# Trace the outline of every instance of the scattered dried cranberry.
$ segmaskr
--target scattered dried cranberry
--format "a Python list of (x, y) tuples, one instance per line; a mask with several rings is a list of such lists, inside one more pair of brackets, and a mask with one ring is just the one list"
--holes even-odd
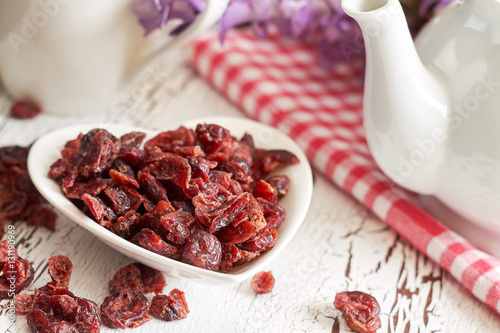
[[(298, 159), (292, 153), (282, 150), (267, 150), (255, 148), (252, 137), (246, 133), (239, 141), (226, 129), (216, 124), (200, 124), (193, 130), (181, 127), (176, 130), (164, 132), (145, 142), (142, 150), (145, 133), (133, 132), (117, 138), (104, 129), (94, 129), (66, 143), (60, 158), (50, 168), (49, 177), (60, 183), (63, 192), (99, 224), (119, 236), (155, 253), (205, 269), (225, 272), (272, 249), (285, 216), (283, 208), (278, 204), (278, 200), (287, 193), (290, 184), (288, 177), (279, 175), (264, 179), (271, 171), (280, 166), (298, 163)], [(20, 211), (24, 197), (22, 193), (16, 200), (4, 199), (12, 212)], [(227, 248), (222, 259), (222, 245)]]
[(32, 294), (19, 294), (14, 296), (15, 302), (15, 310), (17, 314), (27, 314), (33, 310), (34, 295)]
[(27, 171), (27, 159), (30, 147), (10, 146), (6, 147), (0, 147), (0, 219), (24, 220), (31, 225), (43, 226), (53, 231), (55, 227), (56, 214), (48, 208), (41, 206), (46, 202), (33, 185)]
[(67, 288), (68, 287), (71, 274), (73, 267), (72, 263), (68, 257), (59, 255), (49, 257), (48, 266), (48, 272), (52, 280), (52, 284), (57, 287)]
[(30, 285), (34, 277), (34, 270), (30, 262), (18, 256), (17, 252), (14, 247), (9, 244), (7, 239), (0, 243), (0, 299), (12, 298)]
[(254, 291), (259, 294), (263, 294), (268, 293), (271, 291), (274, 286), (275, 280), (271, 272), (269, 271), (267, 272), (260, 272), (254, 275), (254, 276), (251, 281), (251, 285)]
[(35, 309), (27, 315), (27, 323), (32, 332), (37, 333), (50, 333), (54, 332), (75, 333), (80, 333), (76, 327), (72, 324), (66, 321), (57, 319), (52, 315), (50, 315), (39, 309)]
[(351, 292), (341, 292), (336, 294), (334, 306), (343, 313), (343, 315), (349, 328), (356, 332), (363, 333), (373, 333), (382, 326), (379, 315), (380, 311), (380, 307), (377, 301), (374, 297), (363, 292), (355, 291)]
[(151, 318), (147, 313), (149, 309), (149, 303), (146, 297), (140, 292), (128, 288), (123, 289), (117, 294), (106, 297), (101, 307), (101, 313), (102, 323), (106, 326), (112, 328), (121, 328), (123, 329), (129, 327), (131, 328), (139, 326), (150, 320)]
[(24, 294), (16, 296), (16, 312), (20, 314), (27, 314), (27, 324), (34, 333), (57, 332), (96, 333), (100, 332), (101, 322), (100, 313), (98, 305), (92, 301), (75, 296), (72, 292), (67, 289), (73, 265), (67, 257), (63, 256), (53, 256), (49, 258), (48, 272), (52, 280), (46, 285), (36, 290), (35, 295)]
[(149, 313), (155, 317), (166, 321), (170, 321), (182, 319), (186, 318), (189, 311), (187, 304), (185, 299), (184, 292), (177, 289), (173, 289), (168, 295), (157, 295), (153, 297), (150, 308)]
[(37, 105), (31, 102), (19, 100), (19, 101), (14, 102), (14, 103), (11, 108), (11, 112), (13, 117), (21, 119), (27, 119), (36, 117), (37, 115), (41, 113), (41, 108)]

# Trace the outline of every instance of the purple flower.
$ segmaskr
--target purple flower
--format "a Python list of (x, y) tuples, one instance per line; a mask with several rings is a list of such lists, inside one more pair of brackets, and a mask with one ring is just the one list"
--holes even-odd
[(141, 0), (133, 6), (133, 11), (139, 19), (140, 24), (144, 27), (146, 35), (157, 29), (163, 28), (167, 21), (173, 19), (180, 19), (182, 23), (171, 32), (173, 34), (178, 33), (194, 21), (199, 14), (205, 7), (206, 3), (205, 0)]
[[(241, 26), (250, 26), (257, 37), (266, 38), (270, 28), (276, 29), (280, 34), (310, 42), (316, 45), (324, 65), (332, 64), (364, 58), (362, 35), (358, 25), (354, 20), (345, 14), (341, 7), (340, 0), (231, 0), (226, 10), (219, 21), (221, 43), (229, 30)], [(206, 5), (206, 0), (138, 0), (134, 7), (134, 11), (145, 30), (146, 35), (156, 29), (161, 29), (170, 19), (180, 19), (181, 23), (170, 33), (177, 34), (193, 22)], [(453, 0), (421, 0), (420, 15), (424, 17), (435, 14)]]

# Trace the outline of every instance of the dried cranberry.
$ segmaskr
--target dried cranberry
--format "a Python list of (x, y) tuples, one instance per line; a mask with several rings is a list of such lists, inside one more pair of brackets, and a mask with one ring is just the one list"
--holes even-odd
[(141, 279), (144, 287), (143, 290), (144, 293), (149, 293), (153, 292), (157, 294), (161, 293), (166, 285), (165, 277), (161, 272), (157, 270), (140, 263), (134, 263), (135, 266), (138, 267), (141, 273)]
[(68, 288), (68, 287), (71, 274), (73, 267), (72, 263), (68, 257), (60, 255), (51, 256), (48, 261), (48, 272), (52, 280), (52, 284), (56, 287)]
[(154, 147), (158, 147), (161, 151), (165, 152), (169, 152), (173, 153), (178, 148), (185, 146), (193, 146), (195, 142), (195, 135), (193, 131), (182, 126), (176, 130), (163, 132), (159, 134), (155, 137), (147, 141), (144, 146), (145, 150), (148, 152), (152, 151)]
[(185, 298), (184, 294), (185, 293), (177, 289), (173, 289), (168, 295), (157, 295), (153, 297), (150, 308), (149, 313), (155, 317), (162, 319), (166, 321), (170, 321), (182, 319), (186, 318), (189, 311)]
[(262, 198), (268, 201), (273, 202), (277, 202), (278, 194), (275, 188), (265, 181), (261, 179), (257, 181), (253, 190), (253, 195), (257, 198)]
[(34, 294), (19, 294), (14, 296), (14, 300), (15, 298), (15, 305), (16, 313), (21, 314), (26, 314), (32, 311), (33, 309)]
[(99, 333), (101, 325), (100, 313), (98, 305), (92, 301), (86, 299), (64, 295), (55, 295), (50, 298), (51, 305), (55, 318), (71, 323), (81, 333)]
[(277, 195), (277, 199), (279, 200), (279, 199), (287, 194), (290, 186), (290, 179), (285, 175), (278, 175), (280, 176), (275, 176), (271, 177), (268, 181), (269, 184), (274, 188)]
[(169, 243), (163, 240), (160, 236), (150, 229), (144, 228), (137, 234), (131, 239), (132, 242), (150, 251), (166, 257), (172, 258), (176, 259), (180, 257), (180, 253), (181, 251), (179, 247)]
[(191, 167), (186, 158), (184, 158), (171, 153), (165, 153), (163, 157), (159, 160), (142, 170), (146, 170), (156, 177), (159, 181), (170, 181), (177, 186), (183, 189), (186, 189), (191, 178), (191, 174), (192, 172)]
[(74, 294), (66, 288), (62, 287), (57, 287), (50, 283), (36, 290), (33, 301), (33, 308), (41, 309), (46, 312), (52, 312), (52, 307), (50, 301), (52, 296), (57, 295), (66, 295), (74, 297)]
[[(34, 275), (34, 270), (30, 262), (27, 260), (18, 257), (11, 260), (10, 258), (0, 261), (0, 298), (12, 298), (26, 288), (33, 281)], [(12, 284), (15, 285), (13, 289), (11, 288)]]
[(109, 291), (111, 295), (119, 294), (122, 289), (129, 288), (136, 291), (142, 292), (144, 288), (143, 287), (143, 283), (141, 277), (141, 273), (138, 267), (134, 265), (129, 265), (119, 269), (115, 274), (113, 278), (109, 282)]
[(86, 194), (82, 196), (83, 201), (90, 210), (90, 211), (97, 221), (100, 224), (105, 227), (112, 227), (112, 221), (116, 219), (117, 217), (116, 213), (99, 198)]
[(257, 149), (257, 156), (252, 165), (252, 172), (254, 179), (260, 179), (265, 178), (268, 174), (279, 166), (286, 165), (295, 164), (299, 163), (298, 158), (292, 153), (285, 150), (269, 150)]
[(274, 229), (270, 231), (266, 229), (262, 232), (254, 237), (238, 245), (242, 249), (253, 252), (258, 252), (267, 251), (273, 248), (277, 237), (277, 231)]
[(138, 179), (140, 186), (142, 190), (153, 203), (156, 204), (160, 201), (164, 201), (169, 202), (166, 189), (154, 176), (148, 173), (144, 172), (139, 172)]
[(80, 141), (79, 148), (79, 154), (81, 157), (81, 161), (78, 167), (81, 175), (85, 177), (95, 177), (99, 176), (109, 169), (116, 158), (120, 149), (120, 141), (110, 133), (104, 129), (93, 129), (83, 136)]
[(19, 100), (15, 102), (12, 106), (11, 111), (13, 117), (21, 119), (28, 119), (36, 117), (37, 115), (41, 113), (41, 108), (37, 105), (31, 102)]
[(117, 294), (106, 297), (101, 307), (101, 318), (104, 325), (110, 328), (119, 328), (136, 327), (150, 320), (150, 318), (147, 313), (149, 309), (149, 302), (143, 293), (126, 288), (122, 290)]
[(374, 333), (377, 329), (381, 327), (381, 323), (379, 315), (380, 313), (380, 307), (376, 299), (372, 296), (363, 292), (358, 291), (346, 292), (337, 293), (334, 302), (335, 309), (336, 308), (342, 312), (347, 324), (353, 331), (361, 333)]
[(271, 272), (269, 271), (267, 272), (260, 272), (254, 275), (254, 276), (251, 281), (251, 285), (254, 291), (259, 294), (269, 293), (272, 289), (274, 286), (275, 280)]
[(141, 215), (136, 212), (131, 210), (126, 213), (122, 216), (118, 217), (116, 221), (113, 224), (111, 230), (121, 237), (126, 239), (130, 238), (141, 224)]
[(221, 257), (221, 244), (215, 236), (207, 232), (198, 229), (195, 233), (193, 233), (184, 246), (182, 257), (183, 262), (202, 268), (215, 271), (219, 268)]
[(35, 333), (80, 333), (76, 327), (72, 324), (66, 321), (58, 319), (51, 315), (50, 315), (39, 309), (36, 309), (27, 315), (27, 323), (32, 332)]
[(227, 152), (235, 149), (237, 144), (236, 139), (232, 136), (228, 130), (218, 125), (214, 124), (198, 124), (196, 128), (196, 134), (202, 148), (206, 154), (211, 154), (223, 151)]
[(42, 226), (52, 231), (55, 231), (55, 223), (57, 218), (57, 214), (50, 209), (39, 205), (33, 205), (32, 208), (31, 213), (27, 220), (27, 225)]

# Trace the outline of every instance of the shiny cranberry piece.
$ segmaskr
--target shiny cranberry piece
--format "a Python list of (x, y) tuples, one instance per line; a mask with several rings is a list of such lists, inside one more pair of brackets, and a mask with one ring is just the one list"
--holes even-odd
[(185, 298), (184, 292), (177, 289), (173, 289), (168, 295), (157, 295), (153, 297), (150, 308), (149, 313), (155, 317), (161, 319), (168, 321), (178, 320), (186, 318), (189, 311)]
[(140, 292), (128, 288), (122, 290), (117, 294), (106, 297), (101, 307), (101, 318), (104, 325), (110, 328), (119, 328), (136, 327), (143, 324), (151, 319), (147, 313), (149, 309), (149, 303), (146, 297)]
[(66, 321), (57, 319), (52, 315), (50, 315), (39, 309), (36, 309), (27, 315), (27, 323), (29, 327), (33, 333), (80, 333), (76, 327), (72, 324)]
[(84, 177), (95, 177), (99, 176), (109, 169), (116, 158), (120, 149), (120, 141), (110, 133), (104, 129), (93, 129), (83, 136), (80, 141), (79, 148), (79, 156), (81, 157), (81, 161), (78, 167), (80, 174)]
[(67, 288), (68, 287), (71, 274), (73, 267), (72, 263), (68, 257), (59, 255), (49, 257), (48, 266), (48, 272), (52, 280), (52, 284), (57, 287)]
[(64, 295), (53, 295), (50, 300), (53, 313), (58, 320), (62, 320), (72, 324), (81, 333), (96, 333), (100, 332), (101, 323), (99, 306), (92, 301), (86, 299)]
[(251, 281), (251, 286), (256, 293), (261, 294), (268, 293), (271, 291), (274, 286), (275, 280), (271, 272), (269, 271), (267, 272), (260, 272), (254, 275), (254, 276)]
[(219, 267), (221, 259), (221, 243), (215, 236), (207, 232), (198, 229), (187, 241), (183, 248), (182, 261), (191, 265), (209, 270), (217, 271)]
[[(0, 261), (0, 268), (1, 272), (0, 281), (0, 298), (4, 299), (8, 298), (12, 298), (30, 285), (34, 277), (34, 270), (30, 261), (18, 257), (10, 261), (10, 258)], [(10, 287), (14, 285), (13, 289)]]
[(373, 333), (382, 326), (379, 315), (380, 313), (380, 307), (376, 299), (372, 296), (363, 292), (358, 291), (346, 292), (337, 293), (334, 302), (335, 309), (336, 308), (342, 312), (347, 324), (353, 331), (361, 333)]
[(13, 117), (21, 119), (28, 119), (33, 118), (40, 114), (41, 112), (41, 108), (37, 105), (31, 102), (19, 100), (19, 101), (14, 102), (14, 103), (11, 108), (11, 113)]

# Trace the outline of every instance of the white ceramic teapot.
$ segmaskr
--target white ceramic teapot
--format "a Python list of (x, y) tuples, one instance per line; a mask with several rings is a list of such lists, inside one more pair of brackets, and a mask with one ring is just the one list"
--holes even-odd
[(364, 125), (370, 149), (377, 163), (386, 174), (401, 186), (419, 193), (434, 196), (466, 218), (500, 235), (500, 0), (472, 0), (456, 1), (450, 4), (428, 23), (413, 42), (399, 0), (343, 0), (342, 4), (344, 11), (358, 22), (362, 30), (367, 55), (364, 100)]
[(160, 38), (144, 38), (144, 32), (132, 10), (132, 6), (138, 0), (0, 0), (0, 78), (8, 92), (15, 98), (31, 100), (41, 105), (44, 111), (59, 114), (84, 114), (105, 112), (116, 100), (120, 92), (128, 88), (135, 77), (156, 60), (167, 52), (175, 49), (215, 23), (223, 13), (229, 0), (208, 0), (205, 9), (193, 23), (179, 35), (174, 38), (162, 38), (169, 33), (161, 31)]

